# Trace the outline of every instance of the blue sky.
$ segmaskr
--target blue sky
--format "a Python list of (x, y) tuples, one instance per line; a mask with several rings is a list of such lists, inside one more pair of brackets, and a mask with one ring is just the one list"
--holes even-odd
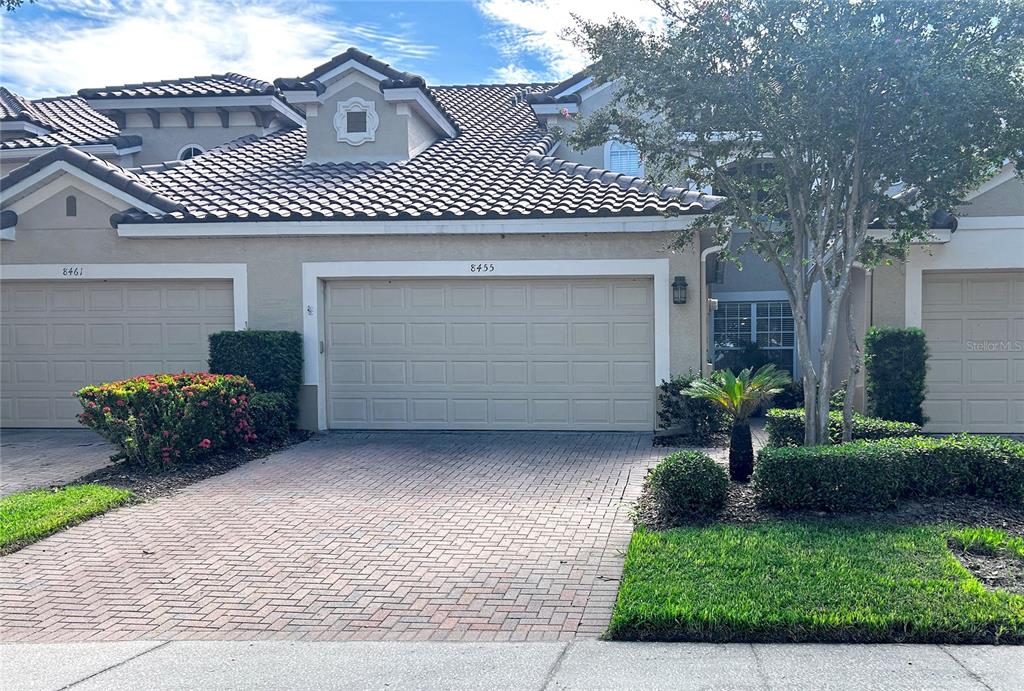
[[(575, 14), (603, 20), (623, 4), (609, 0), (461, 0), (308, 2), (297, 0), (40, 0), (10, 13), (0, 13), (0, 83), (28, 97), (74, 93), (78, 88), (232, 71), (266, 79), (303, 74), (352, 44), (400, 68), (424, 75), (431, 84), (445, 84), (562, 79), (581, 68), (587, 60), (563, 34)], [(627, 6), (634, 17), (647, 20), (656, 10), (645, 0)]]

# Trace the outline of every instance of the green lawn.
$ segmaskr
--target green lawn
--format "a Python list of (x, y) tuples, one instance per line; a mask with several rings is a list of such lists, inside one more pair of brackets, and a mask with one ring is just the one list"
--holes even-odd
[(0, 553), (8, 553), (53, 533), (131, 501), (134, 495), (129, 491), (101, 485), (89, 484), (68, 486), (58, 490), (38, 489), (14, 494), (0, 499)]
[[(626, 557), (624, 577), (607, 635), (615, 639), (734, 641), (991, 642), (1024, 642), (1024, 597), (985, 589), (952, 555), (947, 546), (947, 531), (939, 527), (890, 527), (857, 523), (837, 525), (784, 522), (749, 526), (719, 524), (708, 527), (685, 527), (662, 532), (635, 531)], [(987, 544), (999, 538), (977, 534), (960, 536)]]

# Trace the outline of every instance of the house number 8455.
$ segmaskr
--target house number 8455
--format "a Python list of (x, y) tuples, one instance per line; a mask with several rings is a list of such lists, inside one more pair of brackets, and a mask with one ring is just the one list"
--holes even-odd
[(470, 271), (473, 273), (486, 273), (495, 271), (495, 265), (492, 263), (475, 263), (470, 265)]

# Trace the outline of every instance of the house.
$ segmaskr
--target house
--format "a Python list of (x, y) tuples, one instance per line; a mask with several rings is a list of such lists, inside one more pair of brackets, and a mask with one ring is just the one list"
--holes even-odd
[[(932, 242), (914, 245), (906, 262), (873, 269), (857, 268), (854, 273), (852, 295), (858, 342), (870, 325), (924, 328), (930, 351), (925, 410), (928, 432), (1024, 432), (1024, 183), (1010, 164), (972, 193), (960, 209), (933, 217)], [(793, 318), (785, 290), (773, 267), (751, 251), (741, 255), (739, 264), (717, 260), (721, 251), (708, 236), (700, 244), (706, 298), (714, 300), (703, 323), (706, 372), (729, 351), (754, 342), (782, 368), (799, 378), (800, 370)], [(581, 114), (584, 118), (612, 101), (614, 84), (595, 84), (585, 70), (553, 88), (529, 97), (548, 125), (571, 129), (573, 121), (563, 122), (558, 116)], [(561, 156), (643, 177), (643, 164), (636, 150), (614, 141), (585, 152), (561, 150)], [(825, 317), (820, 287), (812, 289), (810, 327), (813, 341), (820, 341)], [(838, 339), (836, 361), (845, 364), (849, 346), (845, 336)], [(857, 405), (864, 408), (863, 371), (855, 384)], [(833, 371), (833, 386), (839, 387), (848, 374), (844, 365)], [(743, 243), (737, 233), (734, 249)]]
[[(68, 393), (86, 384), (148, 372), (204, 368), (207, 334), (221, 329), (292, 329), (303, 333), (305, 359), (300, 421), (306, 428), (651, 430), (655, 424), (655, 385), (672, 373), (701, 369), (717, 348), (746, 337), (792, 355), (792, 320), (770, 274), (749, 261), (743, 273), (714, 261), (716, 249), (706, 242), (676, 252), (665, 249), (678, 232), (722, 201), (708, 190), (649, 185), (636, 150), (617, 142), (576, 152), (552, 134), (607, 102), (613, 92), (581, 73), (561, 83), (435, 86), (351, 48), (299, 78), (267, 82), (233, 74), (80, 90), (78, 96), (30, 101), (0, 90), (2, 357), (1, 417), (3, 426), (71, 426), (79, 405)], [(863, 272), (854, 287), (861, 323), (922, 324), (934, 342), (929, 415), (959, 428), (1005, 432), (1024, 421), (1024, 359), (1012, 347), (978, 357), (953, 350), (954, 322), (974, 338), (994, 338), (1001, 322), (1009, 340), (1023, 338), (1024, 274), (1024, 189), (1012, 174), (988, 182), (958, 223), (914, 254), (906, 266)], [(993, 381), (1001, 358), (1007, 376)], [(1002, 317), (976, 319), (982, 308)]]
[(719, 199), (695, 190), (653, 188), (643, 179), (564, 159), (529, 98), (553, 85), (515, 84), (435, 87), (353, 49), (296, 78), (268, 83), (233, 75), (84, 90), (58, 107), (5, 94), (2, 192), (3, 424), (7, 426), (70, 426), (78, 406), (68, 393), (82, 385), (147, 372), (204, 368), (208, 333), (225, 329), (294, 329), (304, 334), (305, 366), (300, 422), (308, 428), (651, 430), (655, 423), (655, 384), (671, 372), (698, 368), (702, 362), (700, 252), (666, 253), (665, 245), (698, 214), (711, 212)]

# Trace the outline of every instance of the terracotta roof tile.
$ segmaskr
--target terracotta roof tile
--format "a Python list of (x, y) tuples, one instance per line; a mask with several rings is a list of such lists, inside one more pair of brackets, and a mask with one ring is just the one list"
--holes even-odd
[(4, 87), (0, 87), (0, 96), (2, 119), (18, 119), (11, 102), (19, 104), (22, 108), (27, 107), (32, 116), (38, 118), (50, 132), (46, 134), (7, 140), (0, 143), (0, 150), (13, 150), (54, 147), (63, 144), (80, 146), (85, 145), (110, 143), (123, 146), (139, 145), (142, 140), (135, 136), (122, 137), (115, 122), (92, 108), (82, 99), (76, 96), (47, 98), (30, 101), (15, 94)]
[(700, 213), (711, 209), (721, 199), (677, 188), (656, 189), (644, 180), (562, 160), (548, 155), (555, 141), (538, 125), (530, 106), (519, 97), (523, 85), (482, 85), (430, 88), (431, 95), (462, 127), (457, 137), (440, 140), (411, 160), (392, 163), (305, 164), (306, 136), (304, 128), (285, 129), (265, 136), (250, 135), (178, 165), (136, 171), (141, 182), (162, 196), (182, 203), (184, 210), (157, 218), (134, 212), (122, 215), (120, 222), (237, 221), (327, 219), (346, 220), (519, 218)]
[(218, 75), (198, 76), (104, 87), (80, 89), (77, 95), (89, 100), (132, 98), (259, 95), (276, 93), (276, 87), (269, 82), (235, 73), (227, 73)]

